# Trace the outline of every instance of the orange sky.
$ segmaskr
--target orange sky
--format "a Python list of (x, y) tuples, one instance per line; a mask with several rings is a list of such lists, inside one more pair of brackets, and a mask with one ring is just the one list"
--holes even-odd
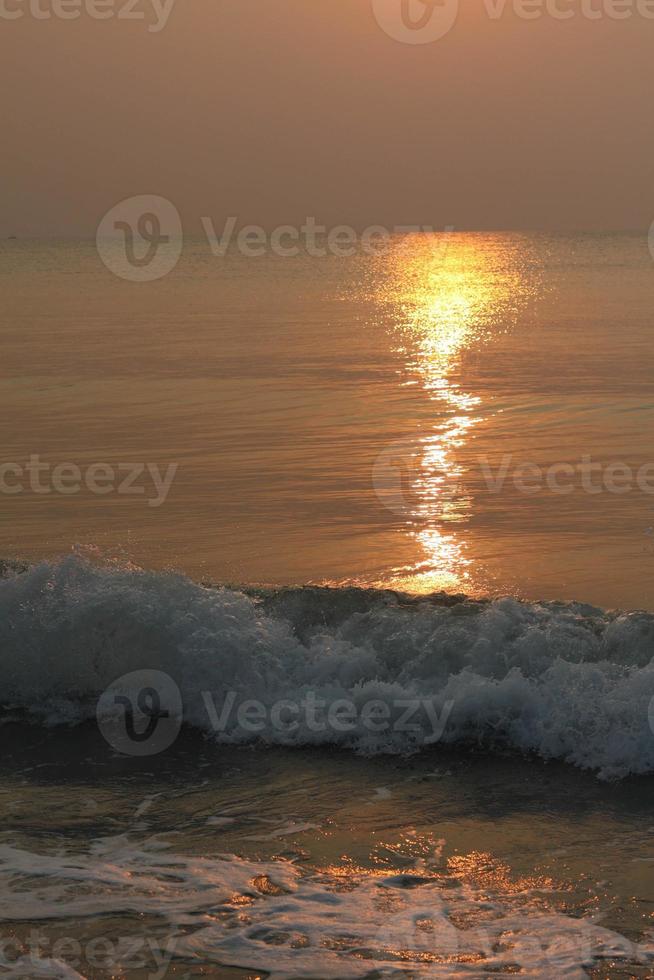
[[(118, 199), (153, 192), (170, 198), (181, 211), (186, 231), (201, 230), (199, 217), (210, 214), (218, 223), (226, 214), (269, 227), (314, 215), (327, 224), (415, 223), (460, 228), (648, 228), (654, 216), (654, 20), (626, 19), (522, 20), (509, 10), (498, 20), (489, 19), (482, 0), (464, 0), (455, 27), (440, 41), (423, 45), (402, 44), (386, 35), (374, 19), (371, 0), (177, 0), (164, 30), (151, 34), (144, 21), (34, 19), (0, 20), (0, 62), (3, 150), (0, 160), (0, 235), (93, 235), (100, 218)], [(138, 0), (138, 8), (152, 21), (151, 0)], [(30, 0), (1, 0), (9, 8)]]

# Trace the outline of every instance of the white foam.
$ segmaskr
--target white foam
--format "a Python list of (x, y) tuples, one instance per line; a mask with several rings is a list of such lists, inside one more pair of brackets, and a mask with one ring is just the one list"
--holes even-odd
[(512, 599), (454, 605), (425, 601), (408, 604), (389, 593), (310, 589), (285, 591), (261, 601), (234, 590), (205, 588), (180, 576), (95, 567), (74, 556), (58, 564), (43, 563), (19, 575), (0, 580), (0, 701), (10, 710), (20, 709), (44, 724), (68, 724), (94, 718), (98, 695), (119, 676), (147, 668), (169, 674), (181, 690), (185, 722), (207, 731), (212, 727), (201, 692), (209, 692), (218, 710), (232, 691), (239, 702), (255, 698), (267, 707), (284, 698), (301, 704), (309, 693), (329, 704), (345, 697), (359, 708), (374, 699), (390, 706), (389, 730), (375, 733), (358, 717), (350, 730), (316, 730), (302, 718), (292, 731), (268, 723), (256, 734), (241, 725), (233, 713), (218, 739), (237, 744), (253, 741), (287, 745), (335, 745), (369, 753), (413, 751), (434, 733), (425, 710), (412, 719), (416, 731), (396, 731), (398, 700), (420, 698), (438, 718), (452, 704), (442, 736), (444, 743), (510, 747), (595, 770), (605, 777), (654, 772), (654, 736), (648, 715), (654, 692), (654, 617), (643, 613), (613, 614), (578, 604), (518, 602)]
[[(363, 978), (375, 969), (383, 976), (398, 976), (405, 969), (414, 977), (484, 978), (490, 973), (520, 970), (521, 976), (543, 980), (586, 977), (585, 969), (612, 959), (628, 964), (654, 963), (654, 943), (636, 944), (588, 919), (576, 919), (548, 909), (534, 883), (477, 886), (465, 873), (444, 873), (420, 859), (403, 871), (362, 869), (345, 866), (320, 869), (301, 868), (283, 860), (253, 862), (234, 857), (202, 858), (177, 854), (157, 839), (140, 845), (122, 837), (97, 840), (90, 852), (35, 855), (10, 845), (0, 849), (0, 915), (10, 920), (81, 919), (105, 914), (159, 916), (169, 929), (166, 937), (159, 931), (161, 945), (178, 959), (268, 971), (277, 980), (284, 978)], [(50, 972), (34, 976), (75, 977), (75, 972)], [(66, 966), (44, 963), (43, 969), (62, 969)]]

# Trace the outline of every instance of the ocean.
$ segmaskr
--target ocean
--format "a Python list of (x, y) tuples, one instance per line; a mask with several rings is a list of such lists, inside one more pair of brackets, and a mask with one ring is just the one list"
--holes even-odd
[(112, 275), (92, 242), (0, 242), (2, 377), (0, 660), (3, 748), (0, 775), (0, 976), (21, 977), (479, 978), (492, 976), (621, 978), (654, 976), (654, 896), (651, 812), (654, 801), (654, 596), (654, 487), (651, 313), (654, 294), (654, 258), (643, 235), (447, 234), (399, 236), (380, 254), (214, 257), (206, 241), (187, 240), (177, 268), (157, 282), (131, 282)]

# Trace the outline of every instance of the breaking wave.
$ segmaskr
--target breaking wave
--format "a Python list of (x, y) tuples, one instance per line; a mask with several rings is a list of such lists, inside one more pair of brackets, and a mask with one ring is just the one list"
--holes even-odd
[[(136, 671), (158, 671), (170, 676), (181, 697), (184, 722), (231, 744), (330, 745), (370, 753), (407, 753), (434, 743), (434, 718), (443, 722), (437, 738), (444, 744), (515, 750), (564, 761), (611, 779), (654, 772), (654, 616), (646, 613), (607, 612), (579, 603), (528, 603), (509, 598), (481, 601), (443, 595), (415, 598), (388, 591), (314, 587), (243, 591), (199, 584), (179, 575), (94, 565), (76, 555), (55, 563), (44, 562), (25, 569), (5, 566), (0, 583), (0, 701), (5, 720), (19, 715), (44, 725), (72, 725), (95, 718), (98, 699), (117, 679)], [(356, 708), (345, 724), (316, 725), (304, 714), (293, 715), (293, 724), (272, 724), (269, 708), (278, 703), (304, 704), (308, 698), (329, 708), (342, 701)], [(257, 702), (262, 707), (255, 732), (234, 709), (218, 731), (207, 710), (207, 697), (218, 714), (227, 703)], [(399, 725), (399, 706), (414, 700), (419, 706), (406, 726)], [(374, 702), (376, 714), (367, 715), (365, 706)]]

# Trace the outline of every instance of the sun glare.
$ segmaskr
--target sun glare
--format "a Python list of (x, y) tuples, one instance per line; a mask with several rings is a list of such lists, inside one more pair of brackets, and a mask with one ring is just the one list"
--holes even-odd
[(393, 303), (397, 311), (398, 332), (410, 380), (421, 385), (434, 406), (433, 423), (419, 435), (419, 450), (406, 470), (409, 476), (412, 505), (409, 524), (423, 555), (412, 566), (392, 570), (390, 586), (424, 594), (437, 590), (470, 589), (471, 564), (467, 557), (463, 528), (473, 515), (473, 497), (465, 488), (465, 458), (474, 428), (485, 416), (481, 398), (466, 392), (462, 361), (500, 329), (506, 329), (506, 319), (500, 318), (521, 288), (519, 270), (507, 275), (506, 253), (502, 252), (501, 276), (493, 262), (493, 252), (480, 245), (478, 236), (446, 234), (440, 235), (418, 235), (407, 238), (391, 253), (389, 274), (383, 298)]

